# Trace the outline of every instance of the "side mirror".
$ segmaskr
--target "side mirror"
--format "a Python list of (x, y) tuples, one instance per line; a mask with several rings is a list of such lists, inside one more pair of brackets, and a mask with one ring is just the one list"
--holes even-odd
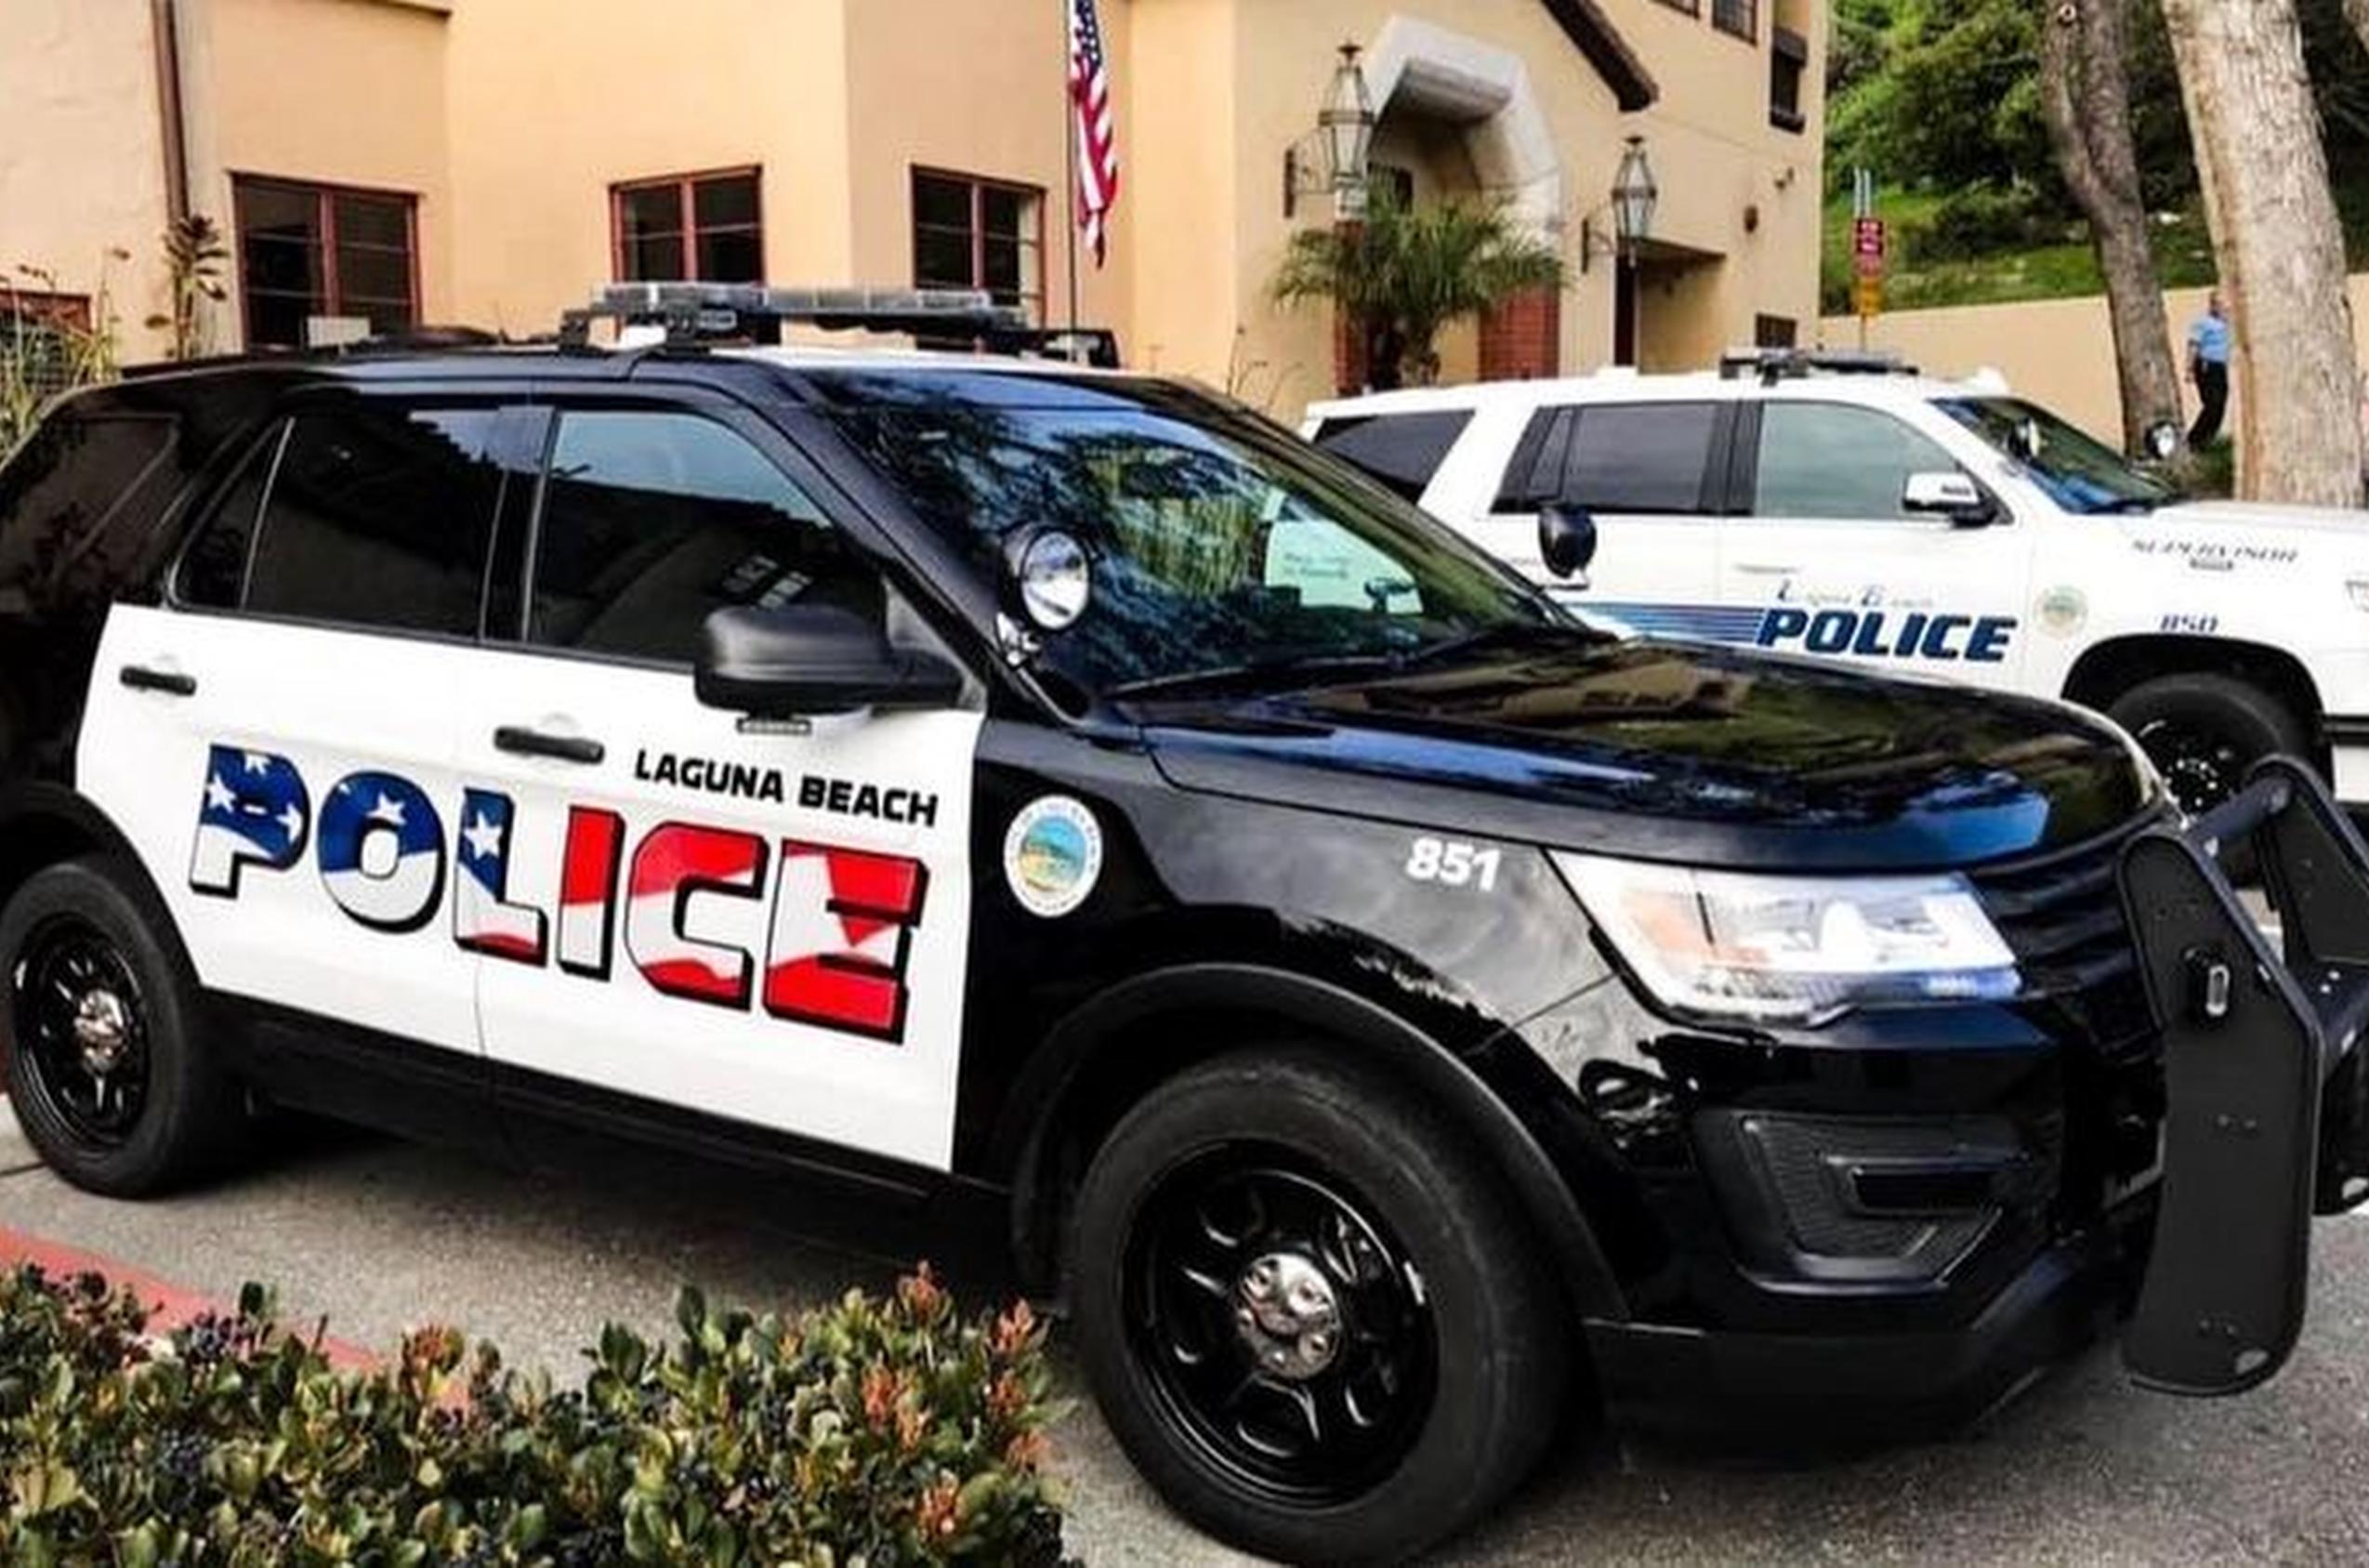
[[(1598, 531), (1592, 514), (1582, 508), (1551, 503), (1541, 510), (1538, 526), (1540, 556), (1548, 573), (1562, 580), (1579, 577), (1592, 561), (1598, 547)], [(1578, 586), (1586, 586), (1584, 578)]]
[(765, 719), (845, 713), (866, 708), (927, 708), (950, 706), (961, 697), (962, 676), (955, 667), (931, 652), (893, 647), (881, 627), (856, 613), (836, 606), (817, 604), (777, 608), (732, 607), (713, 612), (704, 624), (703, 647), (694, 673), (695, 695), (705, 705)]
[(1998, 519), (1998, 505), (1970, 476), (1957, 471), (1930, 471), (1911, 474), (1906, 481), (1902, 500), (1902, 509), (1911, 514), (1942, 516), (1957, 527), (1985, 527)]

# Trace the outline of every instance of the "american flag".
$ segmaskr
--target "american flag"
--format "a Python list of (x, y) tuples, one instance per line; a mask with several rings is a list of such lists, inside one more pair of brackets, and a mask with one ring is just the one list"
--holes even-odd
[(1099, 268), (1106, 260), (1109, 219), (1119, 192), (1119, 169), (1106, 54), (1094, 0), (1069, 0), (1069, 86), (1077, 150), (1077, 221)]

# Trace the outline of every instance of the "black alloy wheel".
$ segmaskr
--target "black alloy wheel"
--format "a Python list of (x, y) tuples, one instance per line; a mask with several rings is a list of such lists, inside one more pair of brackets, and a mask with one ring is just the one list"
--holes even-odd
[(16, 888), (0, 912), (0, 1080), (28, 1141), (57, 1174), (86, 1190), (114, 1196), (141, 1196), (181, 1184), (215, 1166), (244, 1122), (241, 1087), (217, 1066), (202, 1029), (198, 987), (168, 914), (134, 864), (112, 857), (96, 856), (46, 866)]
[(2273, 754), (2310, 755), (2310, 731), (2283, 701), (2243, 679), (2219, 673), (2198, 672), (2160, 677), (2139, 684), (2116, 698), (2107, 711), (2132, 735), (2157, 768), (2177, 805), (2190, 815), (2207, 810), (2239, 791), (2255, 763)]
[(1129, 1338), (1171, 1418), (1237, 1485), (1304, 1508), (1336, 1506), (1369, 1491), (1405, 1459), (1430, 1405), (1436, 1376), (1436, 1327), (1416, 1266), (1366, 1206), (1341, 1184), (1281, 1147), (1245, 1142), (1207, 1151), (1180, 1165), (1148, 1195), (1126, 1264)]
[(151, 1068), (147, 1010), (140, 985), (124, 954), (88, 918), (59, 913), (36, 925), (23, 946), (10, 989), (12, 1037), (26, 1059), (25, 1079), (45, 1108), (76, 1139), (99, 1147), (120, 1148), (136, 1131), (149, 1098)]

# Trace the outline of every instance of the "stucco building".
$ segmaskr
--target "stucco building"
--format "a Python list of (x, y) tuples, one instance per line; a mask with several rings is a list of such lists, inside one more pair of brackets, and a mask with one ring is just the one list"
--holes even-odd
[[(318, 318), (542, 332), (602, 280), (677, 274), (787, 283), (974, 283), (1020, 299), (1055, 323), (1069, 312), (1061, 0), (10, 0), (0, 39), (0, 267), (38, 266), (55, 282), (18, 280), (20, 311), (86, 315), (105, 279), (128, 359), (158, 353), (166, 284), (159, 236), (178, 210), (213, 216), (230, 238), (230, 297), (208, 319), (212, 348), (300, 341)], [(1823, 0), (1103, 0), (1125, 182), (1107, 263), (1078, 277), (1081, 319), (1117, 329), (1130, 362), (1231, 385), (1284, 415), (1334, 389), (1335, 335), (1323, 309), (1278, 309), (1266, 287), (1293, 230), (1333, 218), (1329, 195), (1286, 201), (1286, 153), (1311, 133), (1343, 41), (1360, 43), (1377, 119), (1374, 170), (1419, 200), (1502, 198), (1571, 262), (1571, 286), (1558, 298), (1525, 300), (1443, 345), (1449, 376), (1584, 369), (1625, 357), (1650, 368), (1701, 365), (1723, 344), (1809, 333), (1816, 310)], [(1627, 136), (1644, 137), (1660, 192), (1651, 236), (1631, 258), (1613, 255), (1608, 195)]]

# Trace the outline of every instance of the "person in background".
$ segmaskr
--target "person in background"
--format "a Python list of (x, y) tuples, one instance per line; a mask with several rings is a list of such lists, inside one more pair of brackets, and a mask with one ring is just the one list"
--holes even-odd
[(2189, 377), (2199, 392), (2200, 409), (2187, 440), (2191, 451), (2202, 451), (2218, 436), (2227, 405), (2231, 333), (2221, 293), (2216, 288), (2209, 294), (2205, 312), (2191, 324), (2188, 335)]

